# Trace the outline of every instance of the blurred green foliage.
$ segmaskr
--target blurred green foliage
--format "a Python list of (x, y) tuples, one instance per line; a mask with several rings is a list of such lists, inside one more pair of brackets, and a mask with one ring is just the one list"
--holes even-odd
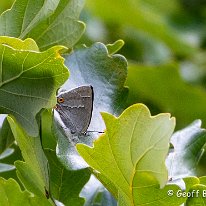
[[(176, 0), (172, 1), (168, 0), (163, 1), (159, 0), (114, 0), (108, 3), (102, 0), (87, 0), (81, 18), (87, 25), (86, 31), (80, 43), (90, 44), (95, 41), (100, 41), (106, 43), (111, 43), (119, 39), (123, 39), (125, 44), (119, 53), (123, 54), (129, 61), (128, 79), (126, 84), (130, 89), (129, 100), (125, 107), (137, 102), (144, 102), (152, 111), (154, 115), (160, 112), (169, 112), (177, 118), (177, 128), (182, 128), (196, 119), (200, 118), (203, 122), (203, 126), (206, 126), (206, 116), (204, 102), (206, 95), (205, 89), (206, 75), (206, 62), (205, 58), (206, 54), (206, 0)], [(167, 65), (176, 65), (169, 69)], [(199, 101), (200, 95), (202, 100)], [(148, 67), (153, 68), (152, 71)], [(164, 69), (164, 72), (159, 72)]]

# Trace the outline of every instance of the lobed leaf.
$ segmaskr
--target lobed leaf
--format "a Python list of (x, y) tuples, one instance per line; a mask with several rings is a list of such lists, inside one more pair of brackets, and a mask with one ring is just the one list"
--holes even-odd
[(127, 97), (128, 90), (123, 86), (126, 80), (127, 74), (127, 60), (123, 56), (118, 54), (110, 55), (105, 45), (101, 43), (95, 43), (89, 48), (83, 48), (76, 51), (70, 55), (64, 55), (65, 61), (65, 65), (68, 66), (70, 73), (70, 79), (62, 86), (62, 90), (63, 89), (69, 90), (75, 87), (83, 85), (92, 85), (94, 92), (93, 114), (94, 118), (92, 118), (89, 130), (96, 131), (102, 131), (105, 127), (100, 114), (101, 111), (108, 112), (115, 114), (119, 114), (124, 108), (122, 104)]
[(112, 44), (108, 44), (106, 45), (108, 50), (108, 52), (110, 55), (114, 54), (122, 48), (124, 44), (124, 41), (122, 40), (118, 40)]
[(71, 205), (80, 206), (84, 204), (84, 199), (78, 196), (81, 190), (84, 185), (89, 180), (90, 174), (89, 170), (87, 169), (80, 170), (76, 171), (70, 171), (66, 169), (65, 168), (59, 161), (56, 156), (55, 152), (51, 150), (46, 150), (46, 155), (48, 159), (50, 168), (50, 175), (49, 173), (50, 179), (50, 192), (52, 196), (52, 197), (61, 202), (65, 205)]
[(82, 85), (92, 85), (94, 92), (93, 113), (90, 125), (87, 134), (77, 138), (68, 133), (65, 128), (62, 128), (61, 123), (58, 127), (58, 115), (54, 115), (55, 119), (54, 132), (58, 138), (57, 154), (62, 163), (68, 168), (77, 169), (88, 167), (76, 151), (75, 144), (78, 142), (82, 142), (87, 144), (91, 144), (92, 140), (98, 136), (98, 132), (103, 132), (105, 128), (104, 123), (100, 114), (101, 111), (109, 112), (113, 114), (119, 114), (119, 112), (123, 110), (125, 101), (127, 97), (127, 88), (124, 87), (124, 83), (127, 75), (127, 62), (125, 58), (119, 54), (109, 55), (106, 46), (101, 43), (96, 43), (89, 48), (82, 48), (75, 51), (72, 54), (64, 55), (65, 63), (68, 67), (70, 71), (70, 78), (62, 87), (62, 89), (69, 90)]
[[(127, 203), (129, 205), (136, 200), (139, 201), (138, 193), (135, 193), (137, 184), (144, 184), (142, 190), (151, 183), (141, 182), (142, 173), (146, 173), (155, 178), (160, 187), (164, 187), (167, 181), (167, 170), (165, 164), (165, 160), (169, 146), (169, 139), (174, 129), (175, 122), (174, 118), (170, 118), (169, 114), (160, 114), (151, 118), (148, 108), (141, 104), (136, 104), (127, 109), (117, 118), (104, 112), (102, 115), (106, 125), (106, 132), (99, 139), (94, 142), (94, 146), (92, 148), (82, 144), (77, 144), (77, 149), (80, 154), (92, 168), (93, 168), (108, 179), (117, 188), (118, 192), (119, 201)], [(157, 198), (154, 195), (153, 198)]]
[[(13, 115), (30, 136), (38, 136), (38, 126), (35, 118), (37, 113), (43, 108), (50, 108), (54, 106), (56, 102), (56, 96), (55, 98), (56, 91), (64, 82), (68, 76), (68, 71), (63, 64), (63, 58), (58, 54), (64, 47), (59, 46), (53, 47), (44, 52), (40, 52), (29, 50), (35, 46), (31, 46), (31, 40), (25, 40), (23, 43), (21, 40), (13, 39), (13, 43), (10, 37), (7, 42), (4, 38), (4, 43), (0, 45), (1, 62), (0, 71), (0, 113)], [(23, 48), (27, 50), (17, 49), (11, 46), (17, 42), (20, 44), (15, 47), (19, 48), (24, 44)]]
[(84, 3), (83, 0), (43, 0), (32, 1), (26, 0), (16, 0), (11, 9), (4, 12), (0, 17), (0, 35), (16, 37), (23, 39), (30, 37), (34, 39), (42, 50), (48, 49), (50, 47), (55, 45), (60, 44), (64, 45), (70, 48), (78, 41), (82, 34), (84, 30), (85, 26), (82, 22), (78, 21), (79, 15)]
[(39, 197), (33, 195), (27, 191), (22, 191), (20, 187), (16, 181), (12, 179), (6, 180), (2, 178), (0, 178), (0, 191), (1, 197), (0, 195), (1, 206), (5, 206), (12, 205), (10, 206), (23, 205), (31, 206), (40, 205), (51, 206), (52, 204), (48, 202), (48, 200), (43, 199)]
[(48, 166), (48, 162), (44, 153), (42, 149), (41, 142), (39, 137), (32, 137), (27, 135), (24, 131), (18, 124), (17, 122), (10, 117), (8, 117), (8, 121), (10, 125), (16, 141), (18, 145), (21, 150), (23, 158), (24, 158), (25, 162), (19, 161), (15, 161), (15, 165), (17, 169), (17, 175), (18, 177), (26, 188), (31, 192), (39, 196), (46, 198), (45, 192), (45, 188), (48, 192), (49, 190), (49, 181)]
[(201, 128), (201, 121), (197, 120), (187, 127), (181, 130), (174, 133), (171, 138), (171, 142), (174, 147), (173, 151), (169, 153), (169, 155), (167, 159), (167, 165), (169, 173), (169, 175), (173, 180), (190, 176), (196, 176), (197, 174), (197, 166), (200, 159), (204, 151), (204, 147), (206, 140), (206, 130)]
[(87, 184), (86, 184), (82, 190), (80, 195), (86, 199), (84, 206), (98, 205), (105, 206), (117, 206), (117, 202), (116, 201), (106, 188), (92, 175), (91, 176), (91, 177)]
[(186, 190), (180, 191), (180, 194), (185, 195), (186, 195), (185, 200), (186, 198), (186, 202), (185, 205), (190, 205), (188, 206), (197, 205), (204, 205), (206, 202), (205, 203), (206, 190), (205, 181), (205, 177), (199, 177), (201, 178), (193, 177), (188, 177), (183, 179), (186, 185)]

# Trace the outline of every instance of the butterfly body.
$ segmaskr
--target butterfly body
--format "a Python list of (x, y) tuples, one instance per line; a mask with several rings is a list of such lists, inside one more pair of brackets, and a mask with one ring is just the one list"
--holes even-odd
[(57, 97), (57, 103), (55, 109), (58, 112), (61, 119), (66, 127), (70, 130), (72, 134), (85, 134), (90, 123), (92, 114), (93, 104), (93, 90), (92, 86), (82, 86), (69, 91), (61, 92)]

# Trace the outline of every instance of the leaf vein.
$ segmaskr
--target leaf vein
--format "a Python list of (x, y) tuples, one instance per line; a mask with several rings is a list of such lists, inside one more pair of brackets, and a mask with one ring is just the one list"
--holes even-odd
[(7, 107), (0, 105), (0, 107), (10, 111), (11, 112), (15, 113), (21, 117), (25, 120), (32, 126), (34, 125), (32, 124), (31, 124), (29, 120), (25, 117), (19, 113)]
[(21, 94), (13, 92), (0, 88), (0, 91), (4, 91), (4, 92), (18, 96), (26, 97), (39, 99), (43, 100), (48, 101), (48, 99), (42, 97), (29, 95), (25, 94)]
[(0, 71), (0, 84), (2, 84), (3, 78), (3, 62), (5, 50), (5, 47), (3, 47), (3, 51), (1, 56), (1, 60)]

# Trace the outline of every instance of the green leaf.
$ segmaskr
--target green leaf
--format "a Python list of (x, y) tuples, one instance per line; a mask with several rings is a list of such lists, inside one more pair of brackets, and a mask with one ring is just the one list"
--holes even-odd
[(42, 0), (35, 1), (23, 0), (16, 0), (14, 4), (11, 9), (3, 13), (0, 18), (0, 35), (17, 37), (23, 39), (29, 37), (34, 39), (42, 50), (43, 50), (55, 45), (60, 44), (64, 45), (70, 48), (78, 41), (82, 34), (84, 30), (85, 26), (82, 22), (78, 21), (79, 15), (84, 3), (83, 4), (84, 0), (58, 0), (54, 1), (50, 0), (40, 1)]
[(192, 186), (200, 183), (200, 178), (192, 176), (184, 178), (183, 177), (183, 182), (184, 180), (185, 186), (184, 191), (189, 191)]
[(164, 206), (168, 205), (173, 206), (178, 206), (187, 201), (187, 196), (180, 196), (178, 195), (184, 192), (184, 193), (188, 193), (191, 187), (195, 186), (194, 185), (199, 183), (199, 179), (195, 177), (189, 177), (184, 179), (185, 185), (184, 189), (179, 188), (177, 185), (171, 183), (167, 184), (164, 188), (160, 189), (158, 181), (148, 172), (140, 171), (134, 182), (135, 187), (134, 190), (134, 196), (139, 197), (134, 200), (134, 205), (138, 205), (159, 206)]
[(206, 177), (199, 177), (201, 178), (193, 177), (188, 177), (183, 179), (186, 185), (187, 189), (179, 192), (181, 193), (178, 194), (184, 195), (186, 194), (189, 196), (186, 196), (187, 199), (185, 204), (190, 206), (197, 205), (204, 205), (206, 204), (205, 200), (206, 194), (206, 184), (205, 186), (206, 180), (205, 182)]
[(108, 50), (108, 52), (110, 55), (114, 54), (122, 48), (124, 44), (124, 41), (122, 40), (118, 40), (112, 44), (108, 44), (106, 45)]
[[(185, 202), (186, 198), (181, 197), (177, 197), (176, 193), (180, 190), (181, 190), (178, 186), (174, 184), (172, 185), (167, 185), (163, 188), (161, 190), (158, 181), (152, 176), (150, 172), (139, 171), (141, 172), (137, 172), (137, 176), (134, 179), (133, 185), (134, 187), (133, 191), (134, 201), (134, 205), (138, 205), (159, 206), (168, 206), (166, 205), (173, 206), (178, 206)], [(172, 192), (172, 195), (169, 195), (169, 192)]]
[(70, 73), (70, 77), (66, 83), (62, 87), (62, 89), (70, 90), (78, 86), (85, 85), (92, 85), (94, 92), (93, 115), (94, 117), (91, 121), (91, 126), (88, 130), (97, 131), (101, 131), (105, 128), (100, 113), (102, 111), (109, 112), (113, 114), (119, 114), (123, 109), (122, 103), (126, 99), (128, 90), (124, 86), (127, 76), (127, 61), (124, 56), (118, 54), (110, 55), (105, 45), (101, 43), (95, 43), (89, 48), (83, 48), (76, 51), (70, 55), (64, 55), (65, 60), (65, 64), (69, 69)]
[(20, 0), (16, 0), (13, 5), (12, 8), (6, 11), (1, 15), (0, 20), (0, 27), (1, 35), (8, 36), (19, 37), (23, 32), (27, 33), (40, 22), (50, 16), (54, 11), (58, 5), (59, 1), (54, 1), (52, 2), (48, 0), (44, 1), (37, 0), (37, 1)]
[[(16, 168), (12, 165), (8, 164), (0, 163), (0, 173), (12, 170), (13, 170)], [(3, 152), (0, 156), (0, 160), (1, 160), (13, 154), (11, 153), (14, 153), (14, 149), (9, 149), (9, 148)]]
[(87, 5), (88, 9), (92, 11), (96, 15), (102, 18), (103, 21), (109, 23), (113, 25), (119, 25), (122, 27), (126, 25), (144, 33), (147, 36), (152, 37), (164, 43), (173, 51), (177, 54), (182, 56), (183, 55), (190, 55), (195, 50), (191, 44), (184, 39), (177, 33), (176, 29), (169, 24), (168, 19), (163, 16), (160, 12), (155, 10), (153, 5), (146, 3), (143, 1), (132, 1), (118, 0), (114, 0), (108, 4), (105, 4), (105, 1), (99, 0), (94, 1), (92, 0), (88, 0)]
[[(118, 54), (113, 55), (109, 55), (106, 46), (101, 43), (96, 43), (89, 48), (83, 48), (75, 51), (70, 55), (64, 55), (65, 59), (65, 63), (68, 67), (70, 71), (70, 77), (68, 81), (61, 87), (64, 89), (69, 90), (81, 85), (92, 85), (94, 92), (93, 112), (91, 122), (88, 131), (98, 131), (96, 132), (88, 132), (86, 136), (82, 136), (77, 139), (73, 140), (76, 137), (72, 137), (67, 134), (68, 132), (61, 128), (61, 126), (57, 126), (58, 124), (58, 118), (54, 127), (54, 131), (56, 134), (58, 141), (57, 154), (62, 163), (68, 168), (69, 167), (75, 169), (85, 168), (85, 164), (82, 159), (76, 151), (75, 144), (78, 142), (83, 142), (89, 145), (92, 141), (92, 139), (97, 137), (99, 132), (103, 132), (105, 128), (104, 123), (100, 114), (101, 111), (109, 112), (113, 114), (119, 114), (119, 112), (123, 110), (123, 105), (127, 96), (127, 90), (124, 86), (127, 74), (127, 63), (126, 59), (122, 56)], [(54, 115), (55, 119), (59, 115)]]
[[(48, 191), (49, 186), (49, 182), (48, 179), (46, 183), (45, 184), (45, 179), (42, 179), (42, 175), (37, 171), (37, 169), (32, 168), (28, 163), (20, 161), (16, 161), (15, 164), (17, 176), (18, 178), (26, 189), (31, 192), (40, 197), (42, 197), (46, 198), (46, 190)], [(48, 176), (46, 169), (45, 171), (45, 175)]]
[(90, 175), (89, 169), (85, 169), (76, 171), (72, 171), (66, 170), (64, 166), (60, 163), (56, 156), (55, 152), (51, 150), (45, 150), (49, 162), (50, 168), (50, 192), (53, 198), (65, 204), (65, 205), (69, 205), (82, 206), (84, 203), (84, 199), (79, 197), (79, 194), (83, 187), (89, 179)]
[(188, 198), (186, 202), (186, 204), (187, 206), (202, 205), (206, 205), (206, 186), (204, 185), (198, 184), (200, 185), (195, 185), (191, 188), (189, 192), (191, 196), (191, 198)]
[(19, 148), (16, 144), (13, 144), (13, 145), (2, 153), (0, 157), (1, 157), (0, 162), (3, 164), (7, 164), (9, 167), (10, 168), (8, 169), (13, 168), (12, 170), (7, 170), (1, 173), (0, 176), (3, 178), (7, 179), (11, 178), (16, 180), (19, 184), (20, 182), (16, 174), (16, 169), (14, 165), (15, 161), (20, 160), (22, 160), (22, 157), (21, 152)]
[(105, 187), (92, 175), (89, 181), (82, 190), (80, 195), (86, 199), (84, 206), (89, 206), (93, 205), (98, 206), (96, 205), (107, 206), (116, 206), (117, 204), (116, 200), (115, 200)]
[(171, 142), (174, 147), (174, 151), (170, 153), (167, 159), (167, 165), (169, 173), (169, 176), (174, 180), (179, 178), (183, 178), (189, 176), (193, 176), (197, 175), (197, 165), (204, 151), (204, 147), (206, 140), (206, 130), (200, 128), (201, 126), (201, 122), (200, 120), (192, 123), (192, 124), (185, 128), (173, 134), (171, 138)]
[(160, 189), (158, 181), (148, 172), (143, 171), (139, 171), (138, 174), (134, 180), (134, 196), (139, 197), (134, 199), (134, 205), (138, 205), (159, 206), (164, 206), (168, 205), (173, 206), (178, 206), (187, 201), (187, 196), (177, 196), (181, 193), (188, 193), (191, 187), (199, 182), (198, 178), (194, 177), (189, 177), (184, 179), (186, 188), (182, 189), (180, 188), (176, 185), (171, 183), (167, 184), (164, 188)]
[(201, 177), (199, 179), (201, 184), (202, 184), (206, 185), (206, 176)]
[(46, 109), (42, 112), (41, 117), (41, 132), (42, 144), (43, 148), (45, 148), (55, 150), (57, 142), (56, 143), (56, 139), (52, 131), (52, 126), (53, 116), (52, 109), (46, 110)]
[[(82, 169), (88, 167), (87, 163), (84, 160), (79, 154), (76, 150), (75, 146), (77, 142), (86, 142), (87, 144), (91, 144), (92, 140), (93, 139), (89, 136), (85, 136), (83, 135), (78, 137), (72, 137), (71, 135), (66, 128), (62, 127), (62, 126), (56, 117), (54, 118), (53, 127), (52, 125), (54, 135), (57, 137), (57, 142), (58, 142), (56, 150), (57, 156), (59, 160), (64, 166), (66, 168), (70, 170), (75, 170)], [(54, 113), (55, 115), (55, 110)]]
[(14, 140), (14, 138), (9, 124), (6, 117), (5, 116), (2, 124), (0, 127), (0, 154), (2, 154), (2, 152), (3, 152), (13, 144)]
[(1, 1), (0, 2), (0, 13), (1, 13), (7, 9), (10, 8), (14, 0), (3, 0)]
[(12, 179), (6, 180), (2, 178), (0, 178), (0, 205), (3, 206), (11, 206), (24, 205), (29, 206), (42, 205), (49, 206), (53, 205), (49, 203), (48, 200), (43, 199), (39, 197), (33, 195), (27, 191), (21, 191), (20, 187), (16, 181)]
[(0, 163), (0, 173), (5, 172), (12, 170), (13, 170), (16, 168), (12, 165), (1, 163)]
[(10, 117), (8, 117), (8, 120), (15, 138), (20, 149), (21, 149), (22, 155), (25, 161), (26, 162), (19, 161), (15, 162), (15, 165), (17, 169), (17, 174), (18, 178), (22, 181), (23, 185), (30, 191), (36, 195), (45, 197), (45, 188), (48, 192), (49, 188), (48, 166), (48, 162), (46, 158), (42, 149), (41, 142), (39, 137), (34, 137), (28, 136), (20, 126)]
[(34, 40), (29, 38), (24, 40), (24, 41), (13, 37), (1, 36), (0, 37), (0, 44), (9, 46), (15, 49), (22, 50), (28, 50), (35, 51), (39, 51), (39, 49), (35, 41)]
[[(50, 48), (50, 49), (44, 52), (32, 51), (28, 49), (32, 47), (29, 40), (23, 42), (19, 40), (19, 45), (20, 44), (29, 44), (24, 46), (27, 50), (15, 49), (5, 44), (0, 45), (1, 60), (0, 58), (1, 65), (0, 70), (0, 113), (13, 115), (30, 136), (38, 136), (38, 126), (35, 117), (38, 112), (43, 108), (50, 108), (54, 106), (56, 102), (55, 92), (68, 77), (68, 71), (63, 64), (63, 59), (58, 53), (64, 48), (60, 46)], [(8, 38), (8, 42), (10, 42), (12, 38)], [(14, 39), (14, 44), (18, 40)]]
[(170, 114), (160, 114), (151, 118), (148, 108), (141, 104), (136, 104), (127, 109), (117, 118), (104, 112), (102, 115), (106, 125), (106, 132), (99, 139), (94, 142), (94, 146), (92, 148), (82, 144), (77, 144), (77, 150), (90, 166), (102, 174), (114, 184), (118, 191), (120, 198), (121, 196), (123, 201), (131, 204), (134, 200), (138, 200), (140, 197), (136, 196), (135, 189), (136, 189), (135, 185), (140, 181), (139, 177), (143, 173), (147, 172), (148, 173), (155, 178), (162, 188), (167, 183), (167, 170), (164, 162), (169, 148), (169, 139), (174, 129), (175, 123), (174, 118), (170, 118)]
[(110, 191), (114, 198), (117, 199), (118, 199), (118, 189), (113, 182), (110, 181), (106, 176), (101, 173), (97, 172), (99, 171), (94, 170), (92, 171), (93, 173), (100, 182), (106, 187), (108, 191)]
[(199, 87), (193, 86), (185, 83), (180, 77), (179, 70), (176, 65), (148, 66), (139, 65), (135, 64), (130, 66), (128, 70), (128, 76), (126, 84), (129, 88), (128, 105), (132, 104), (136, 102), (140, 102), (152, 104), (157, 107), (160, 111), (169, 112), (173, 115), (178, 119), (177, 124), (178, 128), (184, 127), (194, 121), (197, 117), (203, 121), (203, 126), (206, 126), (206, 109), (205, 105), (206, 99), (206, 92)]

